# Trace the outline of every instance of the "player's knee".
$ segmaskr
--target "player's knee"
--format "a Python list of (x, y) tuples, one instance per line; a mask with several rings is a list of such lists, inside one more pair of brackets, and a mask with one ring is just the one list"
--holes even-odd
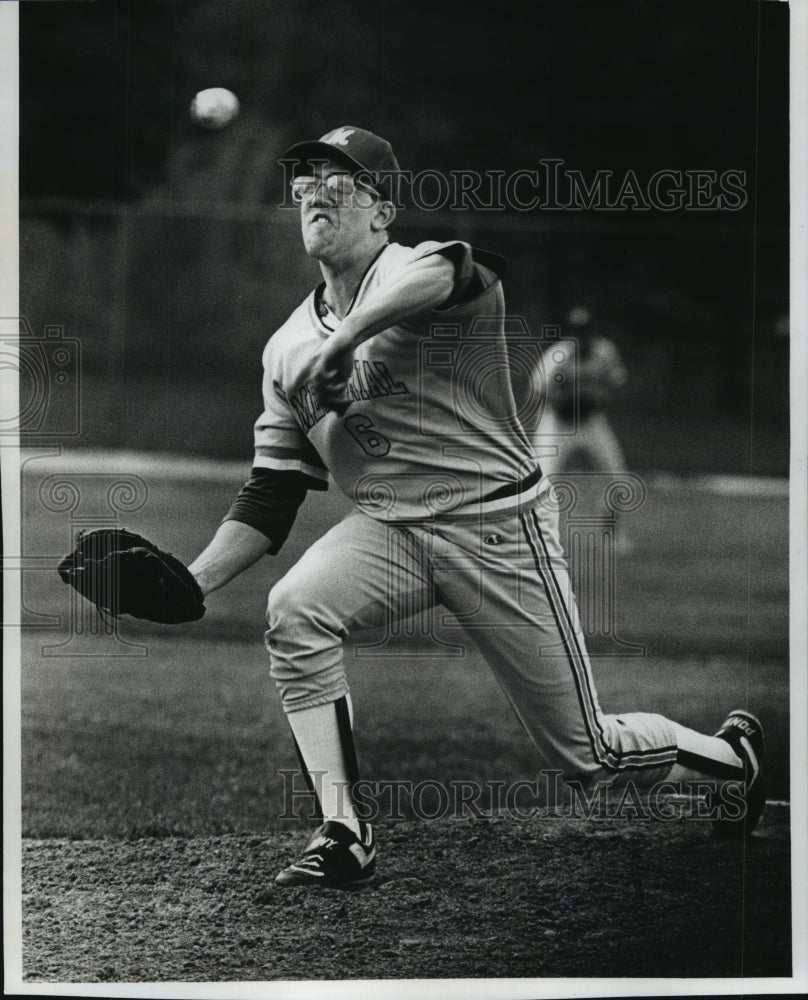
[(265, 635), (266, 646), (270, 656), (270, 674), (279, 689), (285, 711), (290, 712), (336, 700), (347, 692), (342, 659), (340, 625), (335, 616), (293, 580), (283, 579), (273, 588), (269, 595), (267, 616), (269, 627)]
[(296, 636), (302, 637), (307, 631), (307, 603), (302, 589), (283, 579), (276, 584), (269, 593), (267, 610), (268, 636), (279, 640), (285, 637), (292, 638)]
[(267, 614), (267, 622), (271, 630), (279, 628), (298, 612), (299, 605), (297, 599), (298, 595), (297, 588), (288, 584), (285, 577), (273, 586), (268, 595)]
[(294, 575), (282, 578), (271, 590), (268, 597), (267, 618), (269, 629), (268, 635), (287, 640), (307, 642), (306, 637), (318, 636), (318, 641), (339, 637), (343, 631), (339, 618), (327, 602), (319, 598), (311, 586), (306, 586), (304, 581), (298, 581)]

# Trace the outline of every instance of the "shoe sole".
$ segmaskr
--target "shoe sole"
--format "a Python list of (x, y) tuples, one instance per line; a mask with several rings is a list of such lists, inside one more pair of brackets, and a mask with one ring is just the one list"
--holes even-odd
[(287, 870), (278, 873), (275, 877), (275, 884), (284, 889), (294, 889), (303, 886), (310, 886), (314, 889), (350, 889), (354, 886), (367, 885), (376, 878), (376, 860), (374, 857), (355, 878), (338, 881), (324, 877), (320, 879), (313, 875), (304, 875), (299, 872), (287, 872)]
[(291, 874), (288, 880), (281, 880), (282, 872), (275, 879), (275, 884), (282, 888), (296, 888), (303, 887), (337, 889), (349, 889), (369, 884), (375, 880), (375, 871), (364, 872), (360, 877), (345, 881), (337, 881), (295, 874)]

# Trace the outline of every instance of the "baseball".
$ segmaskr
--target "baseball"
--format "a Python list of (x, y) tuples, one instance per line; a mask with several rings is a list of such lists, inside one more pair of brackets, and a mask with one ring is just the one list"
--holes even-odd
[(204, 127), (211, 129), (220, 129), (231, 123), (239, 113), (240, 104), (238, 99), (234, 93), (226, 88), (216, 87), (202, 90), (196, 94), (191, 103), (190, 113), (193, 120)]

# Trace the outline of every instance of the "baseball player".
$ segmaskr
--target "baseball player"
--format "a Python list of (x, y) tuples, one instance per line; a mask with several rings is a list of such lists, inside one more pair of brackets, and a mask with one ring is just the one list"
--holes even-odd
[(266, 646), (301, 764), (316, 795), (321, 824), (299, 857), (276, 876), (280, 886), (341, 886), (366, 881), (373, 876), (376, 851), (372, 828), (359, 815), (349, 790), (358, 779), (351, 703), (342, 650), (345, 637), (440, 603), (458, 618), (489, 664), (546, 766), (582, 782), (710, 779), (740, 782), (744, 808), (716, 817), (718, 831), (740, 837), (752, 830), (763, 808), (762, 727), (752, 714), (736, 710), (714, 736), (703, 735), (654, 713), (604, 715), (598, 703), (545, 481), (517, 412), (510, 378), (501, 258), (456, 240), (405, 246), (388, 240), (396, 209), (391, 196), (398, 165), (389, 142), (359, 127), (346, 126), (288, 150), (305, 251), (319, 263), (323, 280), (270, 338), (263, 355), (264, 411), (256, 422), (253, 472), (209, 544), (188, 569), (193, 608), (188, 617), (201, 615), (198, 598), (221, 587), (266, 554), (279, 552), (308, 490), (326, 490), (329, 474), (354, 505), (351, 513), (317, 540), (269, 593)]
[(555, 445), (555, 453), (544, 453), (541, 462), (545, 475), (582, 468), (612, 473), (625, 472), (626, 464), (622, 448), (605, 412), (616, 391), (626, 385), (626, 371), (614, 341), (594, 331), (589, 311), (580, 305), (570, 311), (567, 324), (578, 344), (578, 357), (570, 353), (548, 372), (548, 408), (541, 429), (541, 442)]
[[(536, 436), (537, 454), (544, 474), (548, 476), (577, 472), (617, 474), (626, 471), (626, 462), (622, 447), (609, 420), (607, 411), (616, 391), (625, 385), (627, 374), (618, 349), (612, 340), (598, 333), (593, 326), (588, 308), (578, 306), (569, 312), (567, 325), (577, 344), (577, 352), (572, 350), (570, 342), (557, 345), (549, 355), (549, 362), (546, 366), (547, 404)], [(578, 480), (577, 489), (594, 513), (602, 513), (602, 497), (597, 496), (597, 482), (584, 476)], [(617, 550), (625, 555), (632, 550), (633, 544), (622, 529), (617, 536)], [(611, 519), (618, 520), (617, 512), (610, 511)]]

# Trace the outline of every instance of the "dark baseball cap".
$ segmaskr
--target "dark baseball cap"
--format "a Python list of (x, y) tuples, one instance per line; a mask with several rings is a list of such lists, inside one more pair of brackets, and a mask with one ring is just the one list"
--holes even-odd
[(392, 176), (401, 170), (389, 142), (373, 133), (355, 126), (343, 126), (329, 132), (317, 140), (299, 142), (288, 149), (283, 157), (284, 161), (295, 160), (300, 161), (293, 166), (293, 177), (305, 172), (310, 162), (327, 159), (344, 163), (354, 175), (360, 173), (367, 175), (367, 179), (387, 200), (392, 200)]

